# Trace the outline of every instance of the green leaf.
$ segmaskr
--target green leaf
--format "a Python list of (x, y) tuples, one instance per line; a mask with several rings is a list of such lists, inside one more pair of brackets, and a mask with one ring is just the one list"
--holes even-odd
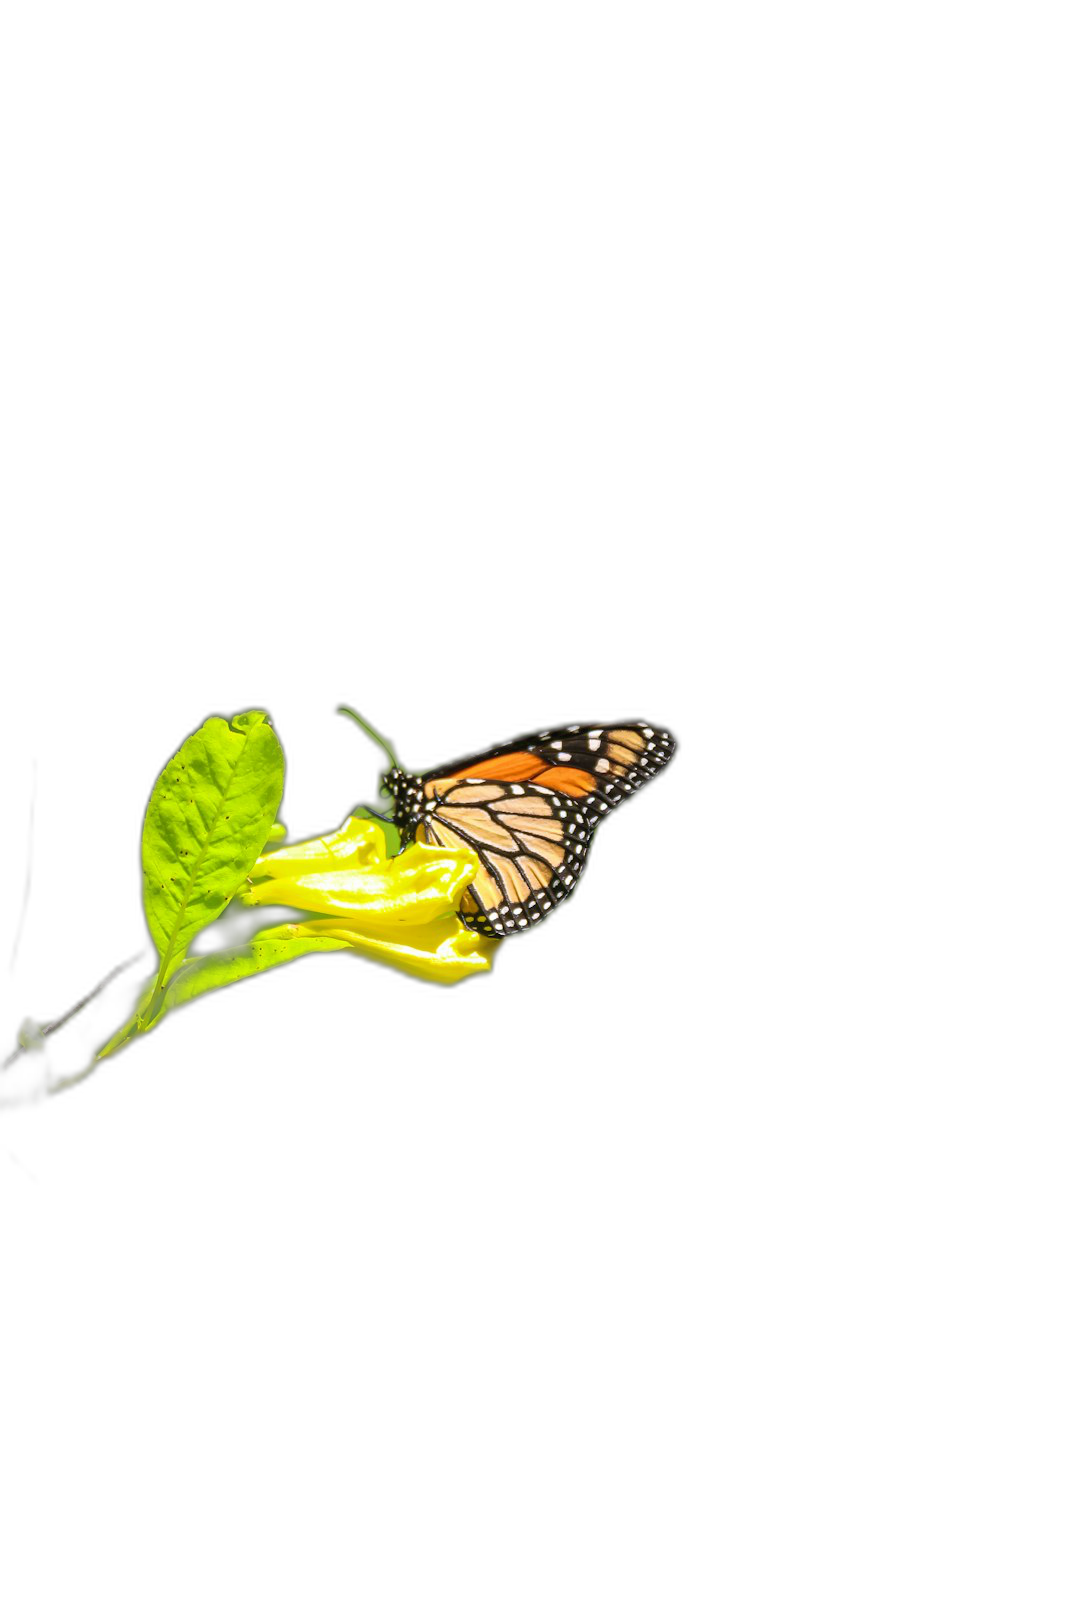
[(291, 926), (286, 924), (260, 931), (242, 946), (187, 959), (176, 970), (163, 992), (149, 980), (131, 1019), (116, 1032), (97, 1054), (98, 1061), (112, 1055), (134, 1037), (148, 1032), (170, 1011), (205, 993), (279, 966), (306, 954), (351, 949), (347, 940), (331, 937), (296, 937)]
[(187, 739), (162, 772), (147, 805), (142, 844), (145, 914), (161, 961), (152, 996), (159, 992), (183, 961), (188, 944), (198, 932), (220, 915), (260, 854), (275, 819), (283, 790), (284, 762), (280, 744), (263, 711), (251, 711), (231, 718), (211, 717)]
[(291, 937), (289, 924), (259, 932), (243, 946), (188, 959), (176, 973), (151, 1017), (142, 1019), (142, 1029), (148, 1029), (167, 1012), (190, 1001), (199, 995), (283, 964), (305, 954), (350, 948), (342, 939), (319, 937)]

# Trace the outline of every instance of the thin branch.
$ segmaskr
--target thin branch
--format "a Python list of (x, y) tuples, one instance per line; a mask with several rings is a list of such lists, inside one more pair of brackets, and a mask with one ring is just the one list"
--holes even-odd
[[(140, 951), (112, 969), (95, 987), (58, 1018), (40, 1026), (35, 1033), (37, 1039), (43, 1040), (61, 1028), (88, 1005), (120, 974), (139, 960), (144, 953)], [(21, 1042), (4, 1060), (0, 1067), (0, 1071), (6, 1070), (31, 1047)]]

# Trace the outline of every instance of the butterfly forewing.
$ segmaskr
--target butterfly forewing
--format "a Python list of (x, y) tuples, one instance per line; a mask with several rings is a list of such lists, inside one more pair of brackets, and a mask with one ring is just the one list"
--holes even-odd
[(658, 772), (672, 756), (676, 744), (670, 734), (639, 720), (605, 726), (577, 724), (520, 737), (418, 777), (395, 770), (387, 780), (396, 800), (396, 817), (404, 837), (435, 846), (466, 850), (478, 856), (481, 870), (461, 901), (460, 916), (471, 929), (500, 938), (535, 925), (572, 892), (584, 867), (592, 835), (600, 817)]

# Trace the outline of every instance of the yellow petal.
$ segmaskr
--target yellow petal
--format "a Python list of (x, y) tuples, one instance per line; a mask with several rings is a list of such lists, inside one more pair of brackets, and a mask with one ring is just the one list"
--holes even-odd
[(350, 817), (336, 831), (311, 840), (266, 852), (258, 858), (250, 876), (255, 879), (298, 875), (302, 871), (321, 871), (347, 865), (368, 866), (387, 863), (385, 835), (381, 824), (366, 818)]
[(479, 861), (468, 851), (438, 849), (412, 844), (392, 859), (387, 858), (384, 830), (377, 822), (351, 816), (336, 833), (264, 854), (256, 863), (242, 898), (248, 905), (282, 905), (362, 924), (364, 930), (422, 926), (455, 914), (463, 891), (476, 876)]
[(333, 918), (314, 918), (307, 922), (288, 926), (293, 937), (329, 937), (339, 939), (361, 953), (435, 982), (452, 983), (476, 971), (489, 971), (494, 953), (500, 941), (484, 938), (464, 927), (455, 915), (417, 926), (385, 927), (379, 930), (351, 927)]

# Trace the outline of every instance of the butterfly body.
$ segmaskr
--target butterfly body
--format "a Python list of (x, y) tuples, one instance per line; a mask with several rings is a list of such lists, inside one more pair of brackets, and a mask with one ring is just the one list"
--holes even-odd
[(576, 724), (524, 736), (418, 775), (395, 768), (383, 778), (383, 788), (395, 801), (394, 818), (404, 841), (470, 851), (480, 859), (479, 875), (462, 898), (460, 917), (472, 930), (491, 937), (504, 938), (537, 923), (572, 892), (584, 867), (593, 834), (601, 818), (659, 771), (673, 755), (676, 745), (670, 734), (641, 720), (606, 725)]

